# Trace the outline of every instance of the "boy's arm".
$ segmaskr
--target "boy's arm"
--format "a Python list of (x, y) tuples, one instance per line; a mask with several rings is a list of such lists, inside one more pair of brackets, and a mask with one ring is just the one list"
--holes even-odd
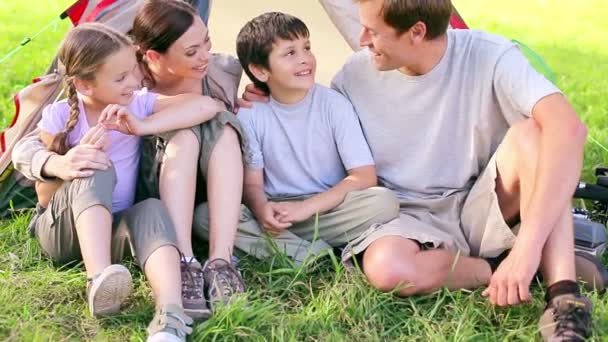
[(264, 190), (263, 169), (258, 169), (246, 168), (244, 180), (244, 202), (253, 212), (256, 218), (268, 232), (277, 234), (284, 229), (285, 229), (292, 225), (289, 223), (281, 223), (276, 218), (277, 215), (282, 214), (277, 207), (277, 203), (268, 201), (267, 197)]
[(343, 180), (333, 187), (326, 191), (311, 197), (303, 201), (280, 202), (280, 207), (286, 214), (280, 216), (280, 222), (300, 222), (305, 220), (316, 214), (322, 214), (333, 209), (342, 203), (349, 192), (358, 190), (362, 190), (377, 185), (377, 180), (375, 166), (371, 165), (367, 165), (348, 170), (348, 175)]

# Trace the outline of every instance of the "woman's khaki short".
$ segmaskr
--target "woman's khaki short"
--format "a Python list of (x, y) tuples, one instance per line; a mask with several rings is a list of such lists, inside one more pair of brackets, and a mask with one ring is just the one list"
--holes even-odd
[[(65, 263), (82, 260), (81, 253), (75, 224), (81, 214), (93, 206), (104, 206), (108, 211), (112, 212), (112, 194), (116, 181), (116, 175), (113, 167), (104, 171), (96, 171), (92, 177), (76, 179), (63, 184), (52, 197), (47, 209), (38, 207), (30, 225), (44, 252), (53, 260), (60, 263)], [(142, 270), (148, 258), (156, 249), (167, 245), (177, 247), (175, 230), (172, 222), (163, 204), (158, 199), (149, 199), (138, 203), (130, 208), (113, 215), (111, 242), (111, 258), (114, 263), (119, 261), (128, 253), (135, 257)], [(103, 227), (91, 227), (87, 229), (103, 229)]]
[[(166, 146), (177, 132), (176, 130), (158, 135), (145, 137), (143, 142), (136, 200), (141, 200), (152, 197), (155, 198), (160, 198), (159, 187), (159, 182), (160, 170), (163, 162)], [(199, 169), (204, 179), (206, 179), (210, 158), (213, 150), (223, 133), (226, 125), (230, 125), (235, 131), (239, 137), (242, 152), (246, 142), (242, 133), (241, 127), (236, 115), (230, 112), (220, 112), (214, 118), (199, 125), (190, 128), (198, 140), (199, 146)]]

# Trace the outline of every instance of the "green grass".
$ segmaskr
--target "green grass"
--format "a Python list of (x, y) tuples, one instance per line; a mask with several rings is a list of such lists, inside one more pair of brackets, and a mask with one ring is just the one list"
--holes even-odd
[[(321, 258), (300, 269), (294, 269), (281, 257), (262, 262), (244, 256), (242, 266), (248, 289), (247, 298), (221, 310), (210, 320), (196, 326), (192, 340), (235, 340), (370, 341), (417, 340), (458, 341), (533, 340), (538, 338), (536, 324), (543, 307), (541, 287), (534, 285), (535, 299), (531, 304), (505, 309), (490, 307), (478, 291), (439, 292), (432, 295), (402, 299), (372, 290), (359, 273), (346, 271), (332, 258)], [(129, 264), (135, 275), (136, 291), (121, 315), (98, 320), (89, 317), (84, 300), (85, 279), (82, 266), (58, 267), (43, 257), (36, 241), (29, 238), (25, 230), (28, 217), (22, 216), (0, 223), (0, 340), (20, 341), (91, 340), (145, 340), (145, 328), (153, 313), (151, 294), (141, 274)], [(589, 128), (591, 136), (608, 145), (608, 95), (608, 48), (605, 43), (608, 31), (603, 15), (608, 14), (608, 3), (604, 0), (587, 0), (578, 2), (529, 0), (496, 1), (454, 0), (462, 15), (472, 27), (481, 28), (523, 41), (543, 56), (557, 74), (559, 84)], [(49, 32), (33, 42), (15, 58), (0, 66), (0, 127), (6, 126), (13, 110), (9, 96), (44, 71), (68, 23), (62, 23), (55, 32)], [(0, 3), (1, 37), (0, 54), (7, 52), (19, 43), (24, 36), (34, 33), (63, 9), (71, 0), (31, 0), (22, 2), (4, 1)], [(608, 299), (595, 293), (588, 293), (594, 302), (596, 340), (608, 335)], [(585, 151), (585, 178), (590, 179), (593, 166), (608, 163), (608, 153), (590, 142)]]

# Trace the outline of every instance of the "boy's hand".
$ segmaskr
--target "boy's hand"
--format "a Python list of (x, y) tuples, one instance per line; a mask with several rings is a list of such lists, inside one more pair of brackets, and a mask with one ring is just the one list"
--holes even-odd
[(101, 114), (98, 121), (104, 128), (118, 131), (124, 134), (134, 135), (138, 135), (138, 133), (141, 129), (142, 121), (133, 114), (130, 111), (127, 107), (115, 104), (111, 104), (104, 109)]
[(263, 209), (263, 213), (259, 218), (265, 230), (272, 235), (278, 235), (284, 230), (288, 228), (292, 225), (291, 223), (279, 222), (276, 217), (286, 213), (279, 208), (279, 203), (268, 201)]
[(525, 248), (519, 248), (516, 242), (514, 247), (506, 258), (502, 262), (492, 276), (487, 289), (483, 291), (482, 296), (489, 297), (489, 301), (494, 305), (504, 306), (511, 305), (516, 305), (522, 302), (528, 302), (531, 298), (529, 287), (532, 279), (539, 266), (541, 258), (540, 249), (536, 248), (531, 249)]
[(106, 152), (109, 147), (111, 142), (107, 131), (104, 127), (100, 125), (96, 125), (88, 130), (85, 134), (81, 139), (79, 143), (81, 145), (90, 145), (100, 149), (101, 150)]
[(251, 83), (246, 86), (242, 97), (237, 100), (239, 107), (250, 108), (252, 107), (252, 102), (268, 102), (269, 98), (268, 94), (262, 90), (258, 88), (256, 88), (254, 84)]
[(282, 223), (295, 223), (304, 221), (308, 219), (315, 214), (315, 210), (309, 204), (307, 201), (289, 201), (278, 203), (279, 212), (280, 212), (279, 216), (276, 216), (277, 220)]

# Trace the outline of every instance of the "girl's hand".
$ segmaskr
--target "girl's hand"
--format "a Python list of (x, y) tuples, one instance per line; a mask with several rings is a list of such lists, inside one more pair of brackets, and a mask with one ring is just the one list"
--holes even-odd
[(141, 128), (143, 121), (136, 117), (127, 107), (115, 104), (110, 104), (102, 112), (98, 121), (100, 125), (107, 129), (118, 131), (124, 134), (137, 135)]

